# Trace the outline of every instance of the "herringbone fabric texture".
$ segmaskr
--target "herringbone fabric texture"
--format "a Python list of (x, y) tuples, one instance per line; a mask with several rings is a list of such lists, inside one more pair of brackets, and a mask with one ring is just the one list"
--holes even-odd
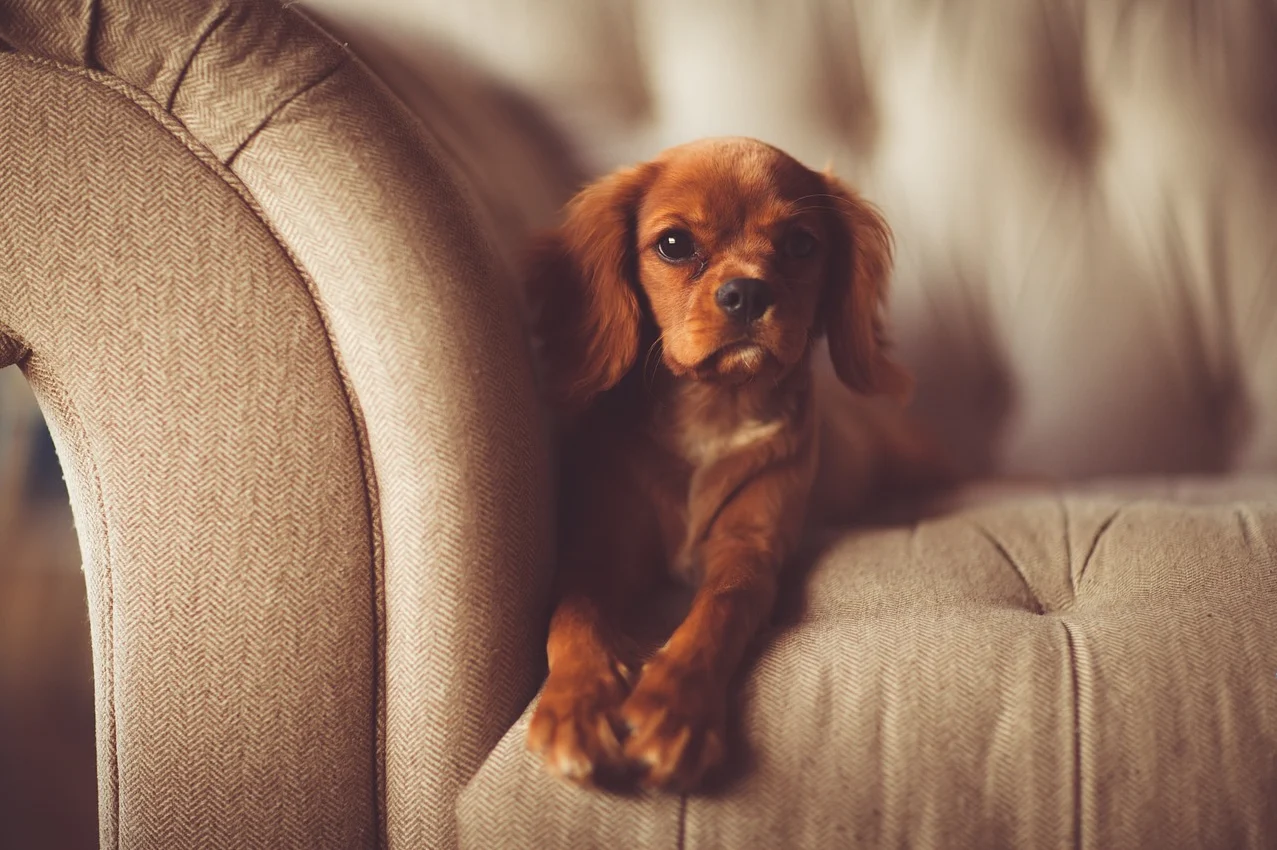
[(4, 363), (21, 360), (52, 424), (68, 475), (89, 583), (95, 654), (102, 847), (444, 847), (455, 841), (455, 794), (535, 691), (548, 552), (547, 453), (513, 298), (423, 129), (332, 40), (275, 2), (157, 3), (134, 0), (75, 3), (0, 1), (0, 38), (16, 50), (0, 60), (0, 354)]
[(548, 778), (523, 747), (526, 716), (511, 731), (464, 793), (459, 807), (464, 848), (820, 848), (853, 847), (970, 848), (1271, 848), (1277, 846), (1277, 686), (1272, 623), (1277, 622), (1277, 479), (1257, 477), (1233, 482), (1115, 485), (1005, 499), (985, 497), (916, 526), (835, 535), (817, 556), (798, 598), (787, 600), (757, 659), (743, 677), (740, 726), (748, 753), (741, 779), (710, 795), (621, 799), (574, 789)]
[(110, 847), (371, 845), (376, 833), (372, 792), (374, 697), (372, 536), (354, 421), (322, 323), (305, 285), (271, 234), (213, 165), (196, 157), (174, 131), (102, 81), (19, 55), (0, 55), (0, 207), (10, 212), (0, 224), (6, 262), (0, 287), (0, 317), (29, 353), (24, 366), (53, 426), (68, 475), (89, 580), (98, 694), (103, 845)]
[[(528, 356), (509, 289), (503, 290), (460, 196), (440, 167), (419, 157), (423, 139), (394, 114), (371, 113), (362, 105), (367, 83), (351, 68), (343, 68), (283, 108), (237, 157), (235, 168), (315, 280), (365, 415), (380, 498), (385, 559), (385, 783), (388, 834), (393, 847), (448, 847), (455, 839), (454, 796), (533, 695), (544, 663), (543, 634), (552, 523), (548, 459)], [(359, 155), (371, 138), (389, 155)], [(325, 138), (322, 149), (309, 140)]]

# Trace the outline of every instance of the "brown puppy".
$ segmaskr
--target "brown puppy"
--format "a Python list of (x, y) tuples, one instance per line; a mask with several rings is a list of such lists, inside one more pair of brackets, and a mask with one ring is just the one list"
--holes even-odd
[[(890, 232), (877, 212), (834, 178), (813, 172), (774, 147), (749, 139), (718, 139), (676, 147), (649, 163), (617, 172), (586, 188), (569, 204), (565, 223), (535, 249), (528, 281), (552, 396), (565, 419), (558, 598), (548, 640), (549, 676), (529, 730), (528, 744), (555, 774), (586, 783), (616, 768), (637, 770), (648, 786), (692, 787), (723, 757), (726, 689), (749, 642), (771, 613), (780, 569), (801, 538), (817, 471), (819, 428), (811, 364), (815, 342), (824, 335), (837, 376), (856, 394), (907, 397), (912, 380), (887, 354), (881, 312), (891, 263)], [(927, 465), (931, 455), (923, 443), (844, 390), (838, 452), (819, 459), (834, 481), (820, 487), (822, 515), (853, 510), (884, 472)], [(642, 593), (669, 572), (695, 583), (698, 588), (687, 617), (639, 673), (618, 624)]]

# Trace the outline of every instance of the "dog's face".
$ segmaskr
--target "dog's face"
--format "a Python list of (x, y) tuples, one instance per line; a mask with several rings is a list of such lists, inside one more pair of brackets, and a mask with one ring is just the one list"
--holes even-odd
[(812, 171), (774, 147), (750, 139), (713, 139), (670, 149), (654, 161), (614, 173), (585, 188), (569, 205), (566, 223), (541, 243), (533, 254), (528, 286), (533, 302), (540, 306), (539, 326), (554, 393), (563, 407), (578, 409), (615, 384), (636, 364), (644, 309), (658, 328), (662, 362), (676, 375), (699, 381), (735, 383), (782, 375), (802, 360), (812, 340), (827, 334), (831, 358), (842, 381), (859, 392), (907, 393), (909, 377), (888, 357), (880, 314), (890, 267), (890, 233), (878, 213), (835, 179)]
[(676, 148), (657, 161), (658, 167), (637, 209), (634, 232), (637, 276), (661, 335), (660, 348), (665, 365), (674, 373), (700, 380), (738, 382), (788, 370), (801, 359), (817, 330), (816, 313), (833, 258), (830, 249), (836, 240), (837, 215), (828, 212), (839, 201), (827, 193), (824, 179), (774, 148), (741, 141)]

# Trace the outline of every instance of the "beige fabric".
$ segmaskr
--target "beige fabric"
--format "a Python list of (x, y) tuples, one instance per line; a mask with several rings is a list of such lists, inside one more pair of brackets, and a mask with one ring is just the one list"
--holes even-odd
[[(391, 845), (408, 848), (447, 846), (454, 835), (454, 795), (527, 702), (540, 676), (552, 520), (547, 446), (537, 411), (530, 364), (512, 299), (499, 281), (462, 200), (438, 164), (421, 157), (422, 137), (397, 116), (367, 109), (368, 85), (353, 66), (339, 71), (279, 111), (236, 159), (235, 168), (314, 278), (366, 418), (382, 513), (385, 554), (385, 610), (387, 677), (385, 776), (388, 829)], [(378, 140), (378, 156), (369, 156), (368, 140)]]
[(618, 798), (582, 791), (548, 778), (523, 748), (525, 714), (461, 797), (463, 846), (473, 848), (747, 847), (1230, 848), (1277, 847), (1277, 641), (1277, 478), (1259, 477), (1233, 482), (1132, 482), (1071, 490), (972, 494), (942, 516), (908, 526), (833, 535), (796, 593), (785, 604), (741, 688), (743, 738), (749, 754), (742, 779), (711, 795)]
[(284, 252), (211, 160), (193, 154), (178, 124), (141, 109), (111, 81), (18, 55), (0, 56), (0, 176), (0, 240), (7, 261), (0, 273), (0, 326), (24, 347), (23, 366), (50, 421), (68, 476), (90, 593), (97, 699), (102, 845), (106, 847), (370, 845), (375, 836), (374, 692), (372, 538), (353, 416), (313, 300)]
[(767, 3), (732, 0), (509, 3), (505, 0), (309, 0), (426, 54), (440, 41), (545, 109), (596, 173), (702, 135), (746, 134), (777, 143), (818, 168), (829, 162), (884, 208), (899, 247), (893, 311), (903, 357), (918, 373), (918, 407), (977, 472), (1076, 476), (1185, 470), (1204, 472), (1277, 468), (1277, 244), (1271, 236), (1277, 203), (1277, 18), (1264, 0), (1140, 4), (1107, 0), (1011, 3), (1001, 0)]
[(514, 304), (466, 207), (420, 127), (341, 48), (292, 11), (264, 2), (156, 4), (139, 0), (69, 3), (0, 1), (0, 37), (18, 52), (0, 58), (0, 346), (5, 363), (21, 359), (53, 425), (72, 494), (90, 589), (97, 687), (102, 846), (107, 847), (445, 847), (452, 843), (454, 795), (534, 692), (550, 528), (542, 430)]
[(455, 169), (469, 201), (491, 239), (503, 276), (515, 282), (520, 273), (528, 234), (557, 225), (563, 200), (585, 182), (586, 175), (545, 117), (517, 93), (455, 54), (448, 44), (402, 43), (394, 33), (368, 31), (359, 21), (325, 19), (320, 22), (372, 68), (414, 114), (422, 117), (432, 138)]

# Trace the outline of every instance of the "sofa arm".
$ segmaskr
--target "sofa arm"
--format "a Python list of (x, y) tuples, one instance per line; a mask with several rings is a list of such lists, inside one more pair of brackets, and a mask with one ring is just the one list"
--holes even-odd
[(536, 688), (550, 536), (547, 458), (530, 368), (512, 299), (496, 277), (484, 241), (421, 128), (343, 51), (294, 13), (265, 2), (159, 4), (136, 0), (66, 3), (0, 0), (0, 281), (0, 364), (20, 363), (41, 400), (66, 471), (89, 587), (96, 685), (102, 847), (211, 847), (446, 846), (454, 842), (456, 793)]
[(531, 699), (544, 672), (544, 634), (554, 527), (548, 439), (535, 389), (529, 349), (519, 321), (511, 281), (502, 279), (464, 201), (415, 126), (385, 100), (370, 110), (368, 100), (377, 92), (351, 63), (291, 102), (245, 146), (233, 166), (315, 281), (367, 424), (384, 547), (385, 801), (391, 846), (450, 847), (455, 839), (455, 796)]

